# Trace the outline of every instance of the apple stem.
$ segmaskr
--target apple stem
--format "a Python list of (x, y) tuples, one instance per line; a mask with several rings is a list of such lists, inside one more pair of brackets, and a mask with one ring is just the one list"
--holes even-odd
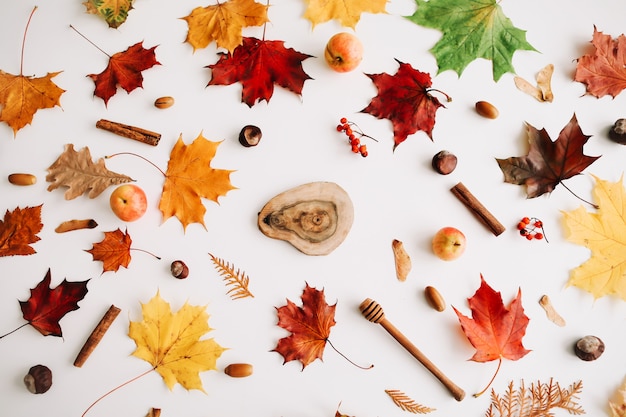
[(21, 50), (20, 69), (20, 73), (21, 77), (23, 75), (23, 71), (24, 53), (25, 47), (26, 37), (31, 20), (34, 13), (37, 10), (38, 6), (34, 6), (31, 12), (29, 17), (24, 31)]
[(133, 250), (143, 252), (152, 256), (158, 260), (161, 260), (162, 258), (149, 251), (137, 248), (132, 248), (131, 246), (130, 250)]
[(15, 329), (5, 334), (1, 335), (0, 334), (0, 339), (1, 339), (15, 332), (29, 324), (28, 322), (21, 325)]
[(151, 161), (144, 157), (140, 155), (130, 152), (121, 152), (109, 155), (108, 155), (103, 158), (108, 159), (121, 155), (131, 155), (139, 158), (142, 159), (150, 164), (158, 170), (163, 176), (167, 177), (166, 173), (164, 171)]
[(133, 382), (151, 372), (157, 368), (153, 367), (139, 375), (121, 384), (107, 392), (94, 401), (83, 413), (80, 417), (83, 417), (99, 402), (105, 398), (119, 389)]
[(337, 349), (335, 347), (329, 339), (328, 338), (324, 340), (331, 346), (331, 348), (334, 350), (341, 356), (345, 359), (350, 363), (358, 368), (366, 370), (370, 369), (374, 367), (373, 363), (367, 367), (363, 366), (357, 364), (351, 360), (345, 355)]
[(104, 54), (108, 57), (111, 58), (111, 56), (101, 48), (89, 39), (79, 31), (72, 25), (70, 23), (69, 27), (72, 29), (82, 37), (86, 40), (93, 46)]
[(502, 356), (500, 356), (497, 368), (494, 374), (489, 382), (485, 388), (481, 391), (477, 393), (473, 394), (473, 397), (477, 398), (487, 391), (495, 379), (501, 366), (502, 362)]

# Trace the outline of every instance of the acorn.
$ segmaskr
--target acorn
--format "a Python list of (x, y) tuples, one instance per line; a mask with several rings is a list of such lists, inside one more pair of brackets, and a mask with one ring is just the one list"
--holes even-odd
[(597, 359), (601, 356), (605, 349), (605, 345), (601, 339), (595, 336), (588, 335), (578, 340), (574, 346), (574, 351), (577, 356), (581, 359), (585, 361), (592, 361)]
[(172, 276), (179, 279), (184, 279), (188, 277), (189, 273), (189, 269), (185, 263), (181, 260), (176, 260), (171, 263), (171, 267), (170, 268)]
[(239, 142), (245, 147), (250, 147), (258, 145), (262, 137), (262, 132), (260, 128), (254, 125), (245, 125), (241, 130), (239, 134)]
[(41, 394), (47, 392), (50, 388), (52, 384), (52, 372), (47, 366), (43, 365), (35, 365), (29, 369), (28, 374), (24, 378), (24, 382), (27, 388), (31, 393), (36, 394)]

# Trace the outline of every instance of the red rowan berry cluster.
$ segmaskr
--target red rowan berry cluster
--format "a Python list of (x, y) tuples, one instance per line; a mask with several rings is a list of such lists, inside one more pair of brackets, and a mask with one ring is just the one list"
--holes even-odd
[(348, 121), (344, 116), (340, 120), (340, 124), (338, 124), (336, 128), (338, 132), (342, 132), (346, 135), (351, 146), (352, 152), (356, 153), (360, 153), (362, 157), (366, 157), (368, 154), (367, 147), (365, 144), (361, 144), (360, 137), (365, 137), (377, 141), (374, 138), (362, 132), (358, 126), (353, 122)]
[(517, 225), (517, 229), (519, 230), (519, 234), (529, 240), (535, 239), (540, 240), (545, 238), (545, 233), (542, 221), (534, 217), (523, 217)]

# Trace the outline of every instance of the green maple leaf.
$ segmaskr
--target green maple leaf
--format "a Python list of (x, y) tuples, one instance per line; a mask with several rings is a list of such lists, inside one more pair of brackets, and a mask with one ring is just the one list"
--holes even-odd
[(509, 72), (514, 73), (514, 69), (512, 65), (512, 56), (516, 50), (536, 51), (536, 49), (526, 41), (525, 31), (515, 28), (510, 20), (505, 16), (497, 0), (415, 0), (418, 8), (414, 14), (405, 18), (420, 26), (437, 29), (443, 32), (443, 36), (431, 50), (435, 56), (439, 68), (438, 73), (451, 69), (460, 75), (469, 63), (479, 58), (491, 60), (493, 67), (493, 80), (498, 81), (502, 75)]

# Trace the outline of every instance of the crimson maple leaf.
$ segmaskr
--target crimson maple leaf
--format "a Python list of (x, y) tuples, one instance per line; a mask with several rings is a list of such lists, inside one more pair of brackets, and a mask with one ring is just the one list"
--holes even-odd
[(88, 292), (87, 287), (88, 280), (76, 282), (68, 282), (66, 279), (54, 289), (50, 288), (51, 278), (51, 273), (49, 268), (44, 278), (35, 288), (31, 289), (31, 297), (26, 301), (19, 301), (24, 319), (44, 336), (62, 336), (62, 330), (59, 323), (60, 319), (70, 312), (79, 309), (78, 301), (82, 300)]
[(626, 88), (626, 36), (622, 35), (613, 40), (610, 35), (606, 35), (601, 32), (600, 33), (594, 25), (594, 34), (591, 42), (594, 47), (594, 53), (590, 54), (584, 55), (578, 59), (574, 80), (586, 84), (586, 89), (588, 93), (599, 98), (609, 94), (614, 98), (622, 91)]
[(117, 88), (119, 86), (129, 93), (135, 89), (143, 86), (143, 76), (141, 72), (161, 63), (156, 60), (155, 49), (157, 45), (145, 50), (142, 41), (121, 52), (119, 52), (109, 57), (109, 62), (105, 70), (99, 74), (91, 74), (87, 75), (95, 82), (95, 88), (94, 95), (104, 100), (106, 106), (110, 98), (116, 94)]
[(294, 360), (300, 360), (303, 369), (316, 359), (322, 360), (324, 349), (330, 333), (330, 328), (336, 324), (334, 317), (336, 305), (328, 305), (325, 300), (324, 291), (310, 287), (307, 283), (301, 297), (302, 301), (302, 308), (287, 299), (287, 305), (277, 308), (279, 326), (293, 333), (289, 337), (281, 338), (273, 351), (280, 353), (284, 359), (284, 363)]
[(207, 85), (230, 85), (238, 82), (242, 83), (242, 101), (251, 107), (258, 101), (269, 101), (273, 94), (275, 84), (291, 91), (300, 96), (305, 81), (312, 78), (302, 69), (302, 61), (312, 56), (299, 52), (291, 48), (284, 48), (284, 41), (272, 40), (262, 40), (252, 37), (244, 37), (241, 44), (234, 49), (232, 53), (221, 53), (218, 62), (208, 66), (212, 71), (212, 78)]
[(114, 231), (104, 232), (105, 236), (102, 242), (94, 243), (92, 249), (85, 251), (92, 254), (93, 260), (98, 260), (103, 262), (103, 272), (112, 271), (117, 272), (121, 266), (127, 268), (131, 260), (130, 252), (132, 240), (127, 231), (123, 232), (118, 228)]
[(507, 159), (496, 159), (500, 168), (504, 174), (504, 182), (520, 185), (526, 185), (527, 198), (534, 198), (553, 191), (556, 186), (565, 180), (579, 174), (599, 157), (586, 156), (583, 152), (583, 146), (590, 137), (582, 133), (575, 114), (571, 120), (561, 131), (556, 141), (552, 141), (545, 129), (539, 130), (528, 124), (527, 129), (530, 148), (527, 156), (511, 157)]
[(509, 304), (508, 308), (504, 306), (500, 292), (497, 292), (489, 286), (481, 274), (481, 285), (472, 297), (468, 299), (469, 306), (472, 313), (472, 318), (467, 317), (454, 307), (453, 308), (470, 343), (475, 347), (476, 351), (471, 360), (478, 362), (487, 362), (499, 359), (498, 368), (494, 376), (485, 390), (481, 391), (477, 396), (484, 392), (495, 378), (503, 358), (511, 360), (518, 360), (530, 352), (522, 345), (522, 339), (525, 334), (529, 319), (525, 314), (521, 301), (521, 289), (519, 289), (516, 298)]
[(34, 207), (27, 207), (23, 209), (15, 208), (12, 212), (6, 211), (4, 220), (0, 220), (0, 257), (4, 256), (23, 255), (30, 255), (37, 252), (29, 245), (41, 240), (37, 235), (41, 230), (43, 226), (41, 219), (41, 211), (42, 205)]
[[(434, 127), (436, 111), (440, 107), (445, 107), (437, 98), (431, 95), (429, 91), (439, 91), (431, 89), (432, 82), (429, 74), (415, 69), (409, 64), (395, 60), (400, 64), (396, 74), (390, 75), (386, 73), (376, 74), (366, 74), (373, 82), (378, 89), (378, 93), (366, 108), (361, 111), (372, 115), (380, 119), (387, 119), (392, 122), (394, 134), (394, 151), (398, 145), (406, 140), (408, 136), (419, 131), (424, 131), (432, 141), (432, 131)], [(449, 101), (450, 97), (443, 93)]]

